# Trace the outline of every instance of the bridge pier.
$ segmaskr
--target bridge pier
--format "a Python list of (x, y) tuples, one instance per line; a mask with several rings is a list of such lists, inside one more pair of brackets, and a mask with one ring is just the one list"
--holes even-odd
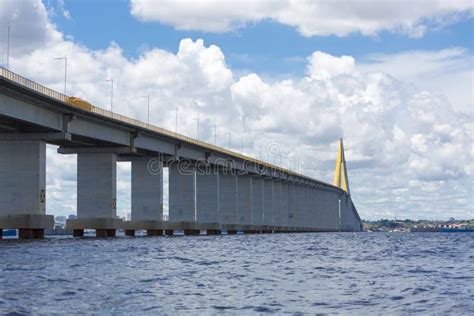
[[(264, 192), (263, 196), (264, 196), (263, 221), (263, 225), (269, 226), (273, 226), (274, 224), (273, 213), (273, 181), (271, 178), (267, 178), (265, 179), (264, 180)], [(270, 231), (267, 229), (265, 229), (266, 232)]]
[(129, 159), (131, 162), (131, 221), (126, 221), (122, 223), (122, 228), (124, 229), (127, 236), (135, 236), (130, 231), (143, 230), (147, 230), (147, 236), (162, 236), (164, 227), (163, 218), (163, 163), (161, 157), (133, 157)]
[(52, 228), (54, 225), (54, 219), (52, 215), (45, 215), (46, 197), (46, 141), (21, 139), (14, 140), (0, 139), (0, 229), (19, 229), (19, 239), (34, 239), (43, 238), (45, 228)]
[(238, 220), (239, 224), (244, 226), (252, 224), (252, 215), (251, 211), (252, 197), (252, 177), (248, 175), (240, 175), (237, 179), (237, 212), (239, 216)]
[(115, 230), (121, 227), (121, 220), (116, 217), (116, 168), (117, 154), (113, 153), (108, 153), (80, 152), (77, 156), (77, 219), (68, 219), (66, 223), (66, 228), (75, 230), (96, 229), (96, 237), (115, 237)]
[(184, 230), (186, 225), (194, 225), (196, 222), (195, 185), (195, 172), (194, 168), (188, 166), (184, 163), (179, 162), (175, 162), (169, 165), (169, 225), (183, 225), (182, 227)]
[(219, 195), (219, 180), (217, 168), (205, 166), (203, 170), (199, 169), (196, 175), (196, 202), (197, 222), (203, 225), (203, 229), (206, 229), (208, 235), (215, 235), (221, 233), (219, 222), (219, 211), (218, 207)]
[(278, 231), (279, 227), (283, 226), (282, 223), (282, 218), (281, 214), (282, 210), (282, 186), (281, 181), (277, 180), (273, 180), (273, 205), (272, 209), (273, 219), (274, 232)]
[[(263, 199), (264, 193), (264, 185), (263, 178), (259, 176), (252, 177), (251, 202), (251, 224), (256, 227), (263, 225), (263, 217), (264, 203)], [(262, 230), (258, 228), (256, 230), (258, 234)]]
[(229, 170), (221, 170), (219, 177), (219, 196), (218, 194), (219, 202), (219, 223), (223, 225), (235, 225), (238, 223), (237, 206), (237, 177)]
[(283, 227), (283, 231), (286, 232), (289, 225), (289, 183), (287, 182), (282, 182), (281, 185), (281, 217), (280, 222)]

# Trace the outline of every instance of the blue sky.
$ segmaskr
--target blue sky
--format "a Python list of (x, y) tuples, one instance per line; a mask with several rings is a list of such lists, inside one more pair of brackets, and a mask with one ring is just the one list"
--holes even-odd
[[(227, 63), (234, 69), (253, 71), (260, 74), (281, 75), (302, 75), (305, 71), (306, 57), (318, 49), (333, 55), (350, 55), (362, 62), (367, 55), (376, 53), (391, 54), (414, 50), (438, 50), (448, 47), (465, 47), (472, 55), (474, 32), (474, 18), (467, 18), (442, 27), (436, 26), (428, 29), (424, 36), (416, 38), (384, 30), (373, 36), (365, 36), (356, 31), (347, 36), (303, 36), (294, 28), (267, 19), (230, 32), (218, 33), (176, 30), (173, 26), (164, 25), (158, 21), (150, 22), (142, 22), (130, 14), (130, 2), (125, 0), (115, 1), (109, 0), (97, 1), (87, 0), (83, 1), (73, 0), (65, 0), (65, 9), (71, 14), (69, 19), (58, 12), (51, 16), (53, 21), (66, 36), (71, 35), (75, 41), (95, 50), (107, 48), (113, 40), (124, 50), (124, 55), (136, 59), (144, 49), (156, 47), (175, 52), (182, 38), (203, 39), (207, 45), (213, 44), (219, 46), (225, 54)], [(58, 4), (55, 0), (49, 0), (49, 6), (56, 9)]]

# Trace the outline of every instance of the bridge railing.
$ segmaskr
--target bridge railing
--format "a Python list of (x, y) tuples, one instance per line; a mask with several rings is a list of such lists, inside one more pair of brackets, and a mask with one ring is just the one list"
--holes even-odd
[(41, 93), (50, 97), (58, 100), (64, 102), (66, 97), (65, 95), (35, 82), (0, 66), (0, 75), (16, 83)]

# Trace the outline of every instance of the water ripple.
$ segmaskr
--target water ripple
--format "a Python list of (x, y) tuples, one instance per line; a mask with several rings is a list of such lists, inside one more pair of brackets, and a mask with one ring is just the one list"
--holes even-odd
[(148, 315), (186, 313), (195, 314), (340, 314), (410, 314), (414, 313), (467, 314), (474, 309), (474, 267), (473, 263), (474, 234), (381, 234), (327, 233), (323, 234), (303, 234), (247, 235), (186, 238), (136, 238), (90, 239), (53, 238), (37, 242), (8, 240), (0, 241), (0, 314), (17, 315), (42, 314), (143, 314)]

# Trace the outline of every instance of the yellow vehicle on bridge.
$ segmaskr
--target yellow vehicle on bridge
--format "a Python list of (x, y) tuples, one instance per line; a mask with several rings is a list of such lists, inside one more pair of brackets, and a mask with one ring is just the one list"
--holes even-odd
[(88, 111), (92, 111), (92, 105), (88, 102), (78, 97), (71, 96), (67, 96), (66, 99), (66, 101), (67, 103), (80, 108)]

